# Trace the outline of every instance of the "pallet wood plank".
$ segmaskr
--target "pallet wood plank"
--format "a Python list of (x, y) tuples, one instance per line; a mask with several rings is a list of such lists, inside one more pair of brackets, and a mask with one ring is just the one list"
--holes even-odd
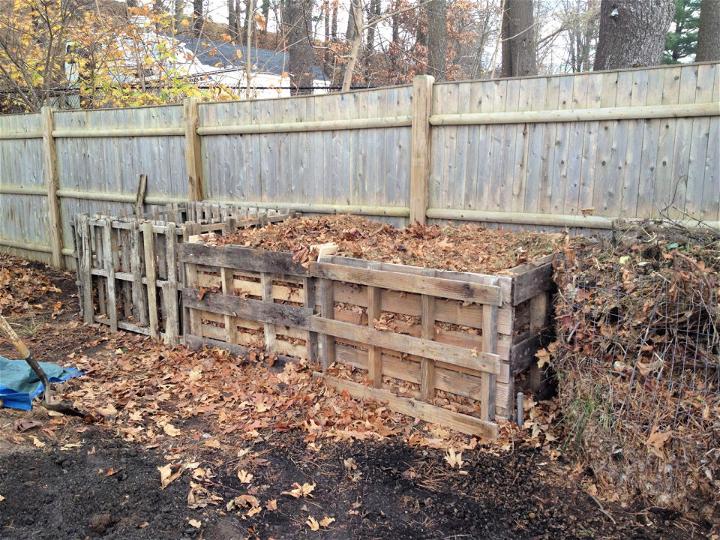
[(485, 285), (469, 282), (462, 282), (449, 279), (423, 276), (412, 276), (399, 273), (385, 271), (351, 267), (337, 264), (323, 263), (310, 263), (309, 272), (318, 278), (329, 279), (397, 290), (413, 293), (424, 294), (459, 300), (476, 302), (486, 304), (501, 305), (500, 287), (493, 285)]
[[(326, 320), (332, 320), (334, 317), (334, 282), (328, 279), (321, 279), (319, 282), (319, 306), (321, 316)], [(335, 341), (335, 337), (326, 332), (311, 327), (310, 330), (316, 332), (320, 337), (320, 355), (322, 370), (326, 371), (329, 366), (335, 362), (336, 354)]]
[(167, 282), (161, 285), (163, 297), (163, 311), (165, 315), (165, 329), (164, 338), (167, 344), (172, 346), (179, 344), (178, 293), (177, 268), (177, 240), (176, 227), (174, 223), (168, 223), (165, 237), (166, 247)]
[(283, 325), (306, 330), (311, 329), (312, 310), (306, 308), (267, 302), (234, 296), (228, 296), (218, 293), (205, 293), (200, 299), (197, 290), (190, 288), (186, 288), (182, 290), (183, 305), (194, 310), (199, 310), (276, 325)]
[(142, 285), (143, 281), (142, 270), (141, 239), (139, 226), (135, 221), (131, 229), (130, 244), (130, 248), (132, 280), (132, 292), (135, 316), (140, 326), (146, 326), (148, 323), (148, 313), (146, 300), (147, 296)]
[(157, 339), (159, 335), (158, 323), (157, 288), (156, 279), (157, 273), (156, 266), (154, 240), (154, 235), (151, 222), (147, 222), (142, 225), (145, 261), (146, 276), (147, 282), (147, 300), (150, 330), (150, 335), (153, 339)]
[[(273, 303), (273, 292), (272, 294), (273, 282), (272, 277), (269, 273), (263, 272), (261, 275), (262, 299), (264, 302)], [(276, 341), (276, 334), (274, 325), (270, 323), (264, 323), (264, 330), (265, 348), (268, 353), (274, 353)]]
[[(383, 373), (381, 349), (372, 344), (368, 345), (368, 376), (374, 388), (382, 388), (382, 379)], [(367, 286), (367, 323), (369, 328), (374, 328), (374, 322), (381, 316), (381, 294), (382, 290), (376, 287)]]
[(266, 251), (231, 245), (221, 246), (211, 246), (193, 243), (183, 243), (179, 248), (180, 261), (186, 263), (202, 264), (207, 266), (224, 267), (253, 272), (264, 272), (276, 274), (284, 274), (295, 276), (305, 277), (309, 274), (304, 267), (293, 261), (291, 253)]
[(113, 252), (112, 229), (110, 223), (107, 223), (102, 229), (103, 257), (103, 265), (107, 273), (106, 285), (107, 295), (107, 313), (110, 324), (110, 330), (117, 333), (118, 327), (118, 320), (115, 273), (115, 266), (113, 258)]
[[(314, 313), (316, 305), (316, 281), (312, 278), (305, 278), (303, 284), (304, 307)], [(318, 335), (316, 332), (308, 331), (306, 339), (306, 352), (308, 361), (312, 363), (316, 363), (319, 357), (318, 350)]]
[(362, 326), (321, 317), (312, 317), (310, 321), (310, 327), (319, 333), (367, 345), (371, 344), (383, 348), (432, 359), (473, 370), (486, 372), (495, 374), (499, 373), (499, 357), (493, 353), (475, 351), (465, 348), (444, 344), (400, 334), (381, 331)]
[[(422, 309), (421, 322), (422, 328), (421, 335), (422, 339), (431, 340), (435, 339), (435, 297), (426, 295), (421, 295), (421, 311)], [(435, 361), (424, 357), (421, 361), (421, 389), (420, 394), (422, 399), (426, 401), (431, 400), (435, 394)]]
[(81, 271), (81, 278), (84, 283), (82, 304), (84, 320), (85, 324), (92, 324), (94, 320), (93, 291), (92, 280), (92, 255), (90, 235), (90, 228), (87, 215), (81, 215), (78, 222), (82, 246)]
[[(485, 420), (493, 420), (495, 416), (496, 392), (496, 373), (482, 373), (481, 417)], [(497, 306), (485, 305), (483, 308), (483, 318), (484, 322), (483, 331), (483, 351), (486, 353), (495, 353), (497, 349)]]
[(467, 415), (451, 411), (410, 398), (399, 397), (386, 390), (373, 388), (357, 383), (340, 379), (326, 375), (318, 374), (330, 386), (340, 392), (346, 391), (353, 397), (360, 399), (369, 399), (386, 403), (391, 410), (432, 423), (436, 423), (463, 433), (492, 440), (497, 438), (498, 430), (497, 424)]

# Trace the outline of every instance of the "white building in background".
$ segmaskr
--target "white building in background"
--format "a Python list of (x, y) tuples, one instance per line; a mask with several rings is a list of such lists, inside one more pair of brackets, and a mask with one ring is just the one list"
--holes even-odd
[[(139, 40), (121, 39), (119, 45), (124, 57), (122, 69), (118, 69), (114, 77), (118, 84), (151, 84), (160, 77), (160, 70), (173, 72), (175, 76), (187, 78), (199, 87), (210, 87), (224, 86), (230, 88), (241, 96), (252, 99), (290, 96), (290, 75), (288, 71), (289, 55), (285, 52), (280, 52), (264, 49), (250, 48), (251, 71), (249, 89), (247, 82), (247, 47), (231, 43), (187, 36), (169, 36), (157, 33), (149, 18), (137, 16), (130, 21), (140, 29)], [(330, 82), (320, 67), (313, 66), (313, 94), (327, 93)], [(72, 43), (67, 43), (66, 48), (67, 60), (65, 64), (66, 77), (71, 88), (78, 82), (77, 66), (72, 60)], [(54, 105), (60, 108), (79, 108), (79, 96), (71, 93)], [(151, 68), (139, 74), (136, 68), (149, 55), (155, 59), (155, 73)]]

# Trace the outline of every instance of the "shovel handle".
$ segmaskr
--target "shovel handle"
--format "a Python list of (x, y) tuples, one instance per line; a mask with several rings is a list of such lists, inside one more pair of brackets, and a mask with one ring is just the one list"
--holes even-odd
[(0, 317), (0, 330), (6, 334), (8, 338), (12, 343), (19, 353), (22, 359), (30, 358), (30, 352), (25, 344), (18, 336), (6, 320), (1, 314)]

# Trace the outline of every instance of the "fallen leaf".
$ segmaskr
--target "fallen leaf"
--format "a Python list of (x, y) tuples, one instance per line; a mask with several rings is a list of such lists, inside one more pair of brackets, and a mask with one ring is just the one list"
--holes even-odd
[(282, 492), (283, 495), (287, 495), (291, 496), (295, 498), (307, 497), (312, 498), (311, 492), (315, 489), (316, 484), (305, 483), (301, 485), (298, 483), (293, 483), (293, 489), (289, 491)]
[(199, 528), (202, 526), (202, 522), (198, 520), (194, 519), (189, 519), (188, 521), (189, 525), (190, 525), (195, 528)]
[(171, 437), (175, 437), (181, 434), (181, 431), (173, 426), (172, 424), (168, 423), (163, 426), (163, 430), (167, 435)]
[(445, 454), (444, 459), (452, 468), (458, 468), (458, 469), (462, 468), (464, 462), (462, 459), (462, 452), (456, 452), (452, 447), (447, 450), (446, 456)]
[(660, 432), (662, 431), (657, 431), (657, 428), (653, 428), (652, 432), (646, 441), (649, 451), (653, 454), (662, 459), (666, 457), (664, 449), (665, 446), (672, 436), (672, 431)]
[(244, 484), (250, 484), (253, 478), (253, 474), (250, 473), (244, 469), (242, 469), (237, 472), (237, 476), (240, 482)]
[(266, 502), (265, 508), (269, 511), (273, 511), (277, 510), (277, 500), (275, 499), (271, 499)]
[(348, 458), (343, 460), (344, 467), (349, 470), (351, 471), (357, 469), (357, 465), (354, 459), (352, 458)]
[(331, 524), (335, 521), (335, 518), (334, 518), (326, 516), (322, 519), (321, 519), (319, 523), (321, 527), (327, 528)]
[(0, 495), (0, 502), (3, 502), (6, 498), (4, 496)]
[(43, 448), (47, 445), (46, 444), (35, 436), (32, 436), (33, 445), (39, 448)]
[(309, 516), (306, 522), (309, 528), (313, 531), (317, 531), (320, 529), (320, 525), (316, 519), (311, 516)]
[(236, 497), (227, 503), (226, 508), (227, 511), (231, 511), (236, 508), (256, 508), (261, 506), (258, 499), (251, 495), (245, 494)]

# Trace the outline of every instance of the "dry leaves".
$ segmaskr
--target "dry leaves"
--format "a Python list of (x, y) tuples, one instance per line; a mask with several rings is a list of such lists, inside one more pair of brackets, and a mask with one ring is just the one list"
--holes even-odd
[(454, 448), (449, 448), (444, 456), (444, 460), (449, 464), (451, 468), (461, 469), (465, 462), (463, 461), (462, 456), (462, 452), (456, 452)]
[(299, 483), (295, 483), (292, 485), (293, 489), (291, 490), (282, 492), (283, 495), (288, 495), (297, 498), (305, 497), (312, 498), (311, 492), (316, 488), (316, 484), (303, 483), (301, 486)]
[(474, 224), (455, 226), (423, 226), (416, 224), (405, 229), (398, 229), (388, 224), (370, 220), (359, 216), (336, 215), (331, 216), (292, 218), (266, 227), (241, 229), (231, 236), (212, 239), (215, 244), (236, 244), (275, 251), (291, 251), (294, 261), (304, 266), (318, 257), (318, 246), (333, 244), (332, 251), (341, 256), (451, 270), (492, 273), (508, 269), (519, 264), (557, 251), (563, 235), (539, 233), (519, 233), (485, 228)]
[(313, 517), (309, 516), (305, 524), (313, 531), (318, 531), (322, 528), (326, 528), (336, 520), (331, 517), (325, 516), (319, 521)]
[(253, 478), (253, 475), (244, 469), (240, 469), (237, 473), (237, 476), (240, 482), (244, 484), (250, 484)]

